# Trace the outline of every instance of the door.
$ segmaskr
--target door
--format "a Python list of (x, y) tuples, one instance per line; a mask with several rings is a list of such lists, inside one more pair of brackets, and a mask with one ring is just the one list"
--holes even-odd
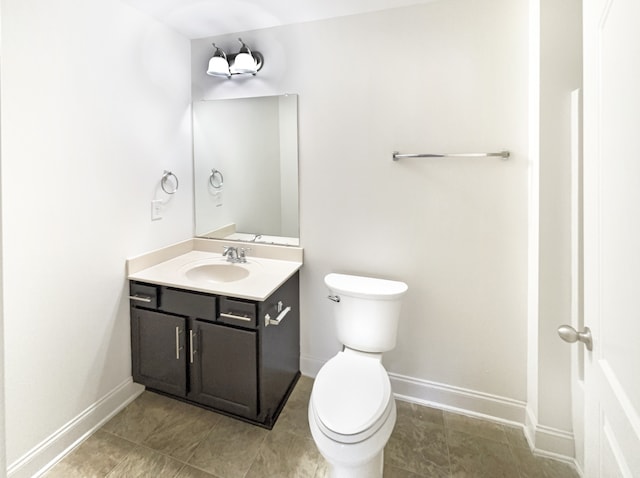
[(191, 366), (190, 372), (191, 384), (189, 399), (228, 412), (251, 419), (256, 419), (258, 411), (257, 338), (255, 330), (245, 330), (198, 320), (191, 321), (190, 339), (193, 344), (193, 351), (190, 358)]
[(594, 351), (585, 353), (585, 477), (640, 477), (640, 28), (640, 0), (589, 0), (583, 2), (584, 38), (584, 305), (584, 323), (592, 330)]
[(141, 309), (132, 308), (132, 327), (131, 331), (132, 343), (132, 368), (133, 380), (150, 388), (180, 396), (186, 396), (186, 382), (187, 374), (186, 367), (185, 330), (186, 318)]

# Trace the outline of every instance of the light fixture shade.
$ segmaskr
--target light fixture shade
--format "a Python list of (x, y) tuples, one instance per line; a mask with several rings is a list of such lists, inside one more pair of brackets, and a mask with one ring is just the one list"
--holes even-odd
[(241, 47), (231, 66), (231, 74), (255, 74), (258, 70), (258, 62), (247, 45), (243, 42), (241, 38), (237, 39), (241, 43)]
[(221, 76), (230, 77), (230, 72), (229, 65), (226, 59), (218, 56), (215, 56), (210, 59), (207, 71), (207, 74), (211, 76)]
[(216, 49), (213, 56), (210, 60), (208, 65), (207, 74), (211, 76), (223, 76), (229, 78), (231, 75), (227, 58), (226, 53), (215, 45), (215, 43), (211, 45), (213, 45)]
[(255, 59), (250, 52), (248, 53), (238, 53), (235, 57), (234, 61), (231, 67), (231, 73), (237, 73), (254, 74), (258, 71), (256, 59)]

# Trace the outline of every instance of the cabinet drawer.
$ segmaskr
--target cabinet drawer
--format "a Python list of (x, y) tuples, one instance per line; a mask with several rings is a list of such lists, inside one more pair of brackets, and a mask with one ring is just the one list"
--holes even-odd
[(136, 306), (150, 308), (158, 308), (158, 287), (156, 286), (134, 282), (130, 282), (130, 302), (132, 306)]
[(218, 317), (218, 322), (245, 327), (256, 327), (257, 308), (255, 303), (226, 297), (220, 297), (220, 313)]
[(163, 288), (161, 298), (161, 310), (175, 314), (197, 318), (214, 321), (216, 317), (216, 297), (211, 295), (170, 288)]

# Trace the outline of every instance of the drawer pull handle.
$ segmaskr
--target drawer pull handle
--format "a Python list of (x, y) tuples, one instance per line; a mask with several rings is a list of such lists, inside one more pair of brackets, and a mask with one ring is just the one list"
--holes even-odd
[(148, 303), (151, 303), (152, 299), (150, 296), (136, 295), (138, 294), (134, 295), (130, 295), (129, 298), (130, 300)]
[(280, 325), (281, 322), (285, 317), (291, 310), (291, 306), (287, 306), (275, 319), (271, 319), (270, 315), (268, 314), (265, 315), (265, 327), (269, 326), (270, 325)]
[(250, 321), (254, 320), (250, 317), (240, 316), (238, 315), (226, 313), (220, 313), (219, 315), (222, 317), (233, 319), (241, 320), (250, 322)]

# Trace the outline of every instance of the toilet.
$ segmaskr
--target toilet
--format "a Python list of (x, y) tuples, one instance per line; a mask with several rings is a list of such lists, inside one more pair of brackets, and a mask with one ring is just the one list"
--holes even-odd
[(312, 435), (318, 449), (331, 467), (331, 478), (368, 478), (383, 477), (383, 451), (396, 422), (396, 408), (388, 375), (381, 362), (382, 353), (394, 349), (402, 297), (409, 287), (402, 282), (350, 275), (332, 273), (325, 276), (325, 283), (331, 292), (329, 299), (334, 301), (334, 314), (337, 337), (344, 346), (343, 351), (339, 352), (322, 367), (314, 382), (309, 404), (308, 417)]

